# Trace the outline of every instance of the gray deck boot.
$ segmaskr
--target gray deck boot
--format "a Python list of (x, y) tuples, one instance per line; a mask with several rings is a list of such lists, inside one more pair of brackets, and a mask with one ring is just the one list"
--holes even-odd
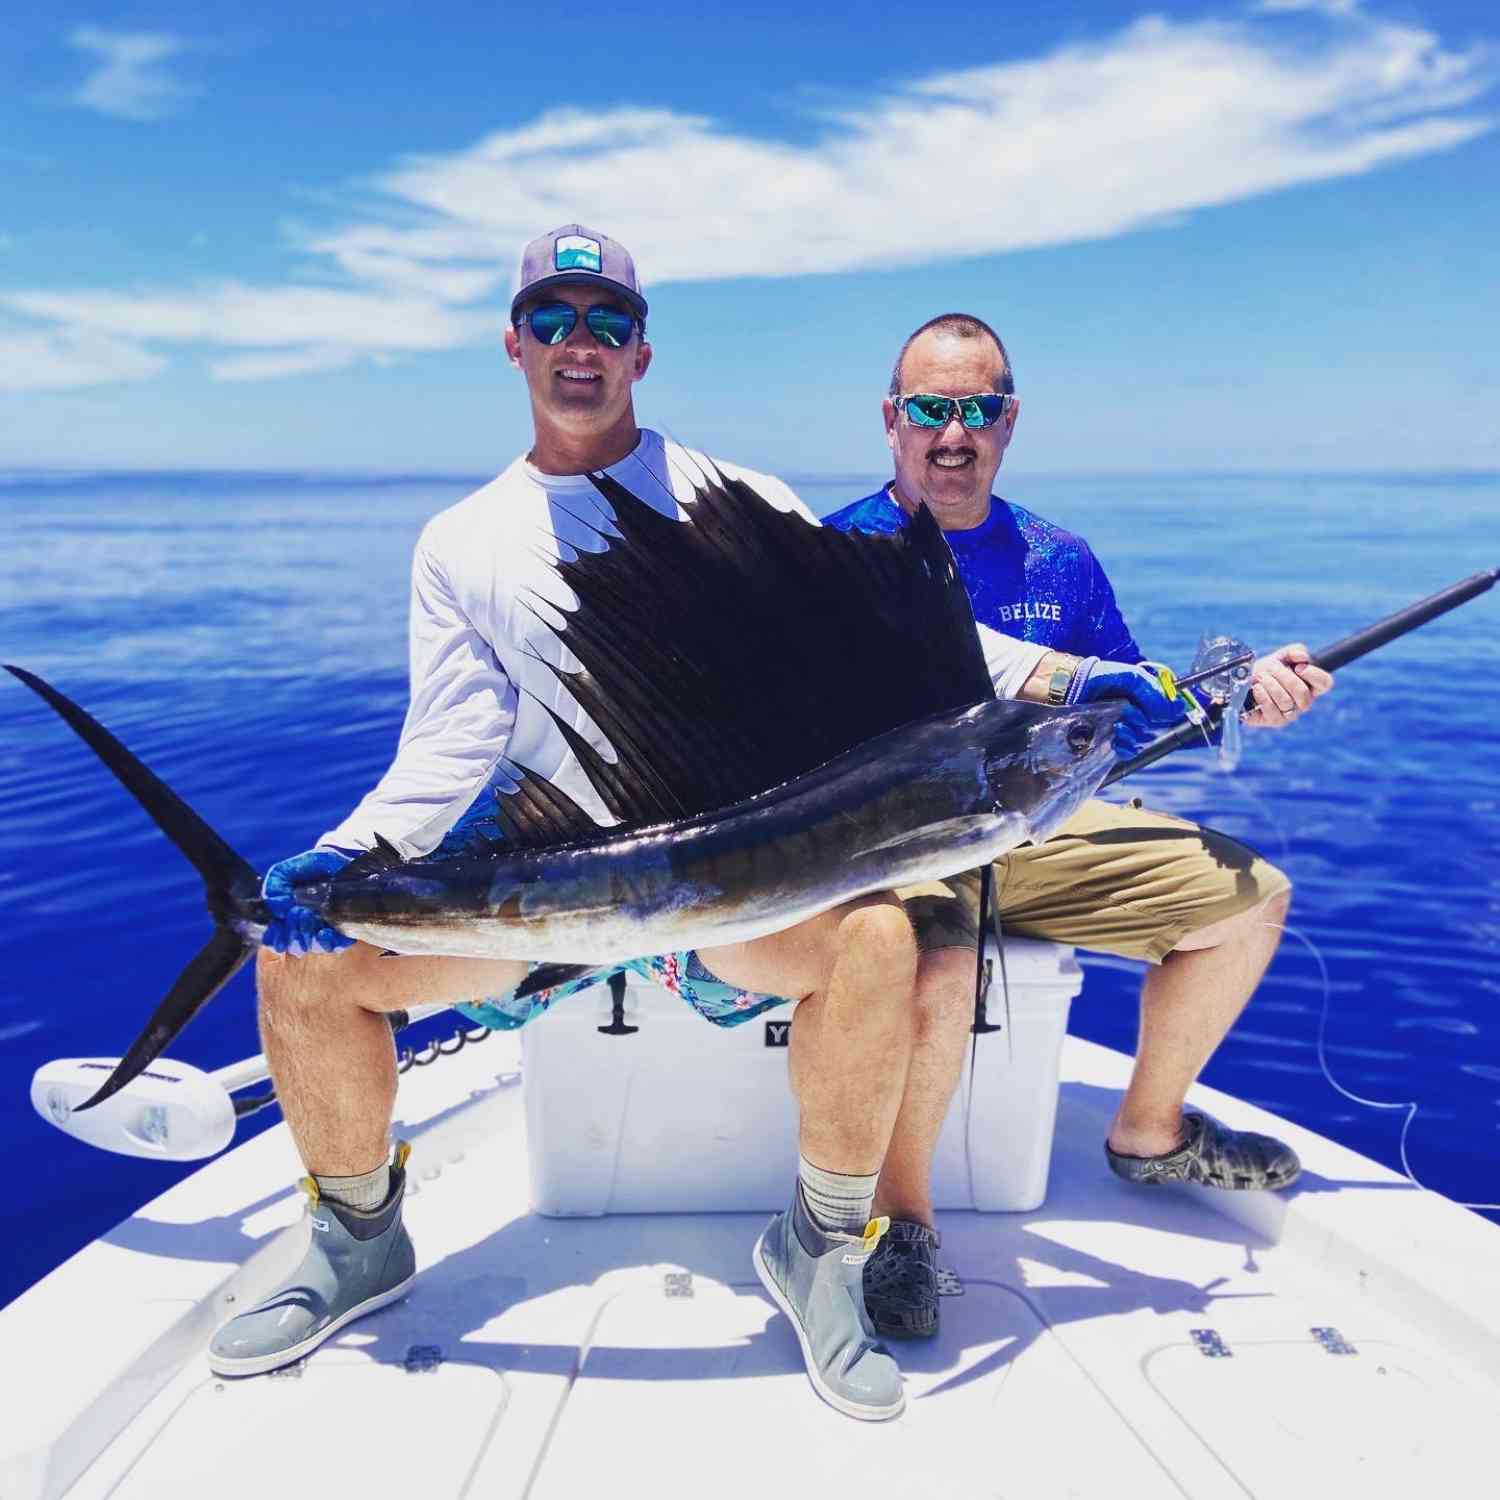
[(401, 1217), (408, 1145), (398, 1143), (387, 1199), (377, 1210), (362, 1211), (320, 1200), (311, 1177), (300, 1183), (309, 1198), (310, 1243), (303, 1260), (285, 1283), (262, 1302), (221, 1326), (209, 1345), (208, 1364), (217, 1375), (252, 1376), (295, 1362), (354, 1320), (401, 1298), (415, 1277), (415, 1254)]
[(862, 1236), (822, 1230), (805, 1207), (799, 1182), (789, 1211), (774, 1217), (754, 1247), (753, 1258), (758, 1275), (770, 1296), (788, 1317), (799, 1340), (809, 1377), (819, 1396), (842, 1413), (862, 1420), (885, 1420), (899, 1415), (906, 1405), (899, 1367), (877, 1338), (864, 1306), (863, 1268), (889, 1223), (885, 1219), (872, 1220)]

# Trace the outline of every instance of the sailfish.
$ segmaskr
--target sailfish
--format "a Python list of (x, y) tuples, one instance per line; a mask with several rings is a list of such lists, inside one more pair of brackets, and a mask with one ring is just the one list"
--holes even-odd
[[(552, 715), (614, 823), (600, 824), (555, 784), (501, 755), (471, 805), (431, 853), (406, 858), (384, 839), (330, 877), (296, 887), (294, 897), (343, 933), (393, 952), (527, 959), (538, 964), (521, 993), (636, 956), (744, 941), (784, 929), (856, 897), (980, 867), (1020, 843), (1043, 838), (1094, 792), (1111, 768), (1118, 703), (1062, 708), (996, 698), (967, 594), (941, 529), (924, 505), (896, 535), (845, 534), (772, 507), (744, 481), (713, 471), (703, 473), (680, 518), (662, 515), (605, 473), (590, 476), (614, 514), (601, 549), (554, 563), (577, 602), (559, 618), (538, 612), (567, 650), (553, 670), (609, 743), (611, 757)], [(80, 735), (200, 872), (214, 929), (87, 1107), (111, 1096), (146, 1068), (254, 953), (272, 916), (261, 896), (261, 875), (95, 718), (33, 673), (8, 666)]]

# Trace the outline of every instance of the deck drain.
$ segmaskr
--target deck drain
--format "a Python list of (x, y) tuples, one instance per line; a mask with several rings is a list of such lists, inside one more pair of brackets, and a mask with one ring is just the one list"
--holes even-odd
[(1359, 1351), (1346, 1340), (1339, 1330), (1333, 1327), (1313, 1327), (1309, 1330), (1314, 1338), (1329, 1354), (1339, 1356), (1356, 1355)]
[(1201, 1354), (1209, 1358), (1221, 1358), (1232, 1357), (1232, 1352), (1222, 1339), (1217, 1331), (1209, 1328), (1190, 1330), (1192, 1339)]

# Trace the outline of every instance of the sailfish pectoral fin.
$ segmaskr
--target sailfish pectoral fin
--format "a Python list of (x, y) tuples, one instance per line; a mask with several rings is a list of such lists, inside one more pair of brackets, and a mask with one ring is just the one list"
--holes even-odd
[(105, 1101), (146, 1070), (205, 1004), (209, 1002), (255, 952), (257, 943), (227, 928), (217, 928), (203, 948), (188, 963), (130, 1048), (98, 1090), (88, 1100), (76, 1107), (81, 1112)]
[(531, 998), (542, 991), (579, 980), (592, 973), (600, 983), (616, 966), (577, 965), (552, 963), (541, 965), (530, 973), (515, 990), (513, 998), (519, 1000)]

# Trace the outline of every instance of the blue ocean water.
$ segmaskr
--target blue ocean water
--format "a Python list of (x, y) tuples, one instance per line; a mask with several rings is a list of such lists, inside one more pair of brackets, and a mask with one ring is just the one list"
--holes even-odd
[[(96, 713), (258, 868), (301, 848), (351, 805), (386, 765), (404, 708), (405, 594), (410, 548), (425, 518), (472, 487), (466, 478), (355, 480), (312, 476), (0, 474), (0, 658), (34, 669)], [(1500, 1201), (1500, 745), (1493, 688), (1500, 675), (1500, 589), (1345, 671), (1332, 698), (1290, 732), (1249, 736), (1241, 771), (1225, 776), (1203, 755), (1178, 757), (1121, 788), (1245, 838), (1284, 865), (1298, 888), (1293, 919), (1324, 957), (1331, 981), (1326, 1058), (1342, 1086), (1369, 1099), (1420, 1102), (1407, 1144), (1412, 1167), (1424, 1183), (1457, 1199)], [(13, 1169), (3, 1214), (0, 1304), (186, 1170), (100, 1154), (44, 1126), (28, 1105), (30, 1074), (49, 1057), (121, 1052), (208, 930), (197, 878), (71, 732), (17, 682), (0, 682), (0, 1146)], [(1297, 638), (1318, 646), (1500, 558), (1500, 476), (1026, 477), (1007, 483), (1009, 496), (1086, 535), (1108, 568), (1137, 637), (1154, 656), (1185, 665), (1201, 632), (1233, 631), (1263, 649)], [(1314, 956), (1288, 940), (1256, 998), (1205, 1073), (1206, 1080), (1395, 1165), (1404, 1112), (1352, 1105), (1325, 1078), (1315, 1051), (1325, 993)], [(1131, 1051), (1139, 966), (1097, 959), (1072, 1017), (1076, 1033)], [(244, 974), (187, 1030), (174, 1054), (208, 1068), (257, 1051), (251, 989)], [(835, 509), (879, 480), (799, 484), (816, 511)]]

